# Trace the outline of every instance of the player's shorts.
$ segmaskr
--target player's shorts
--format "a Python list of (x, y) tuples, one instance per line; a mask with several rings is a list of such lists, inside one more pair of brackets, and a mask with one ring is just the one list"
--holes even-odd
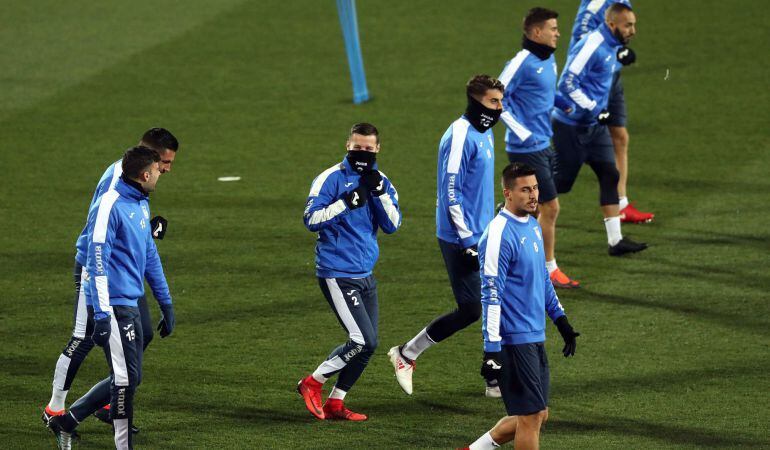
[(465, 257), (462, 254), (463, 248), (458, 244), (450, 243), (438, 238), (438, 241), (448, 274), (455, 299), (458, 304), (468, 303), (479, 304), (481, 300), (481, 293), (480, 276), (479, 271), (474, 268), (467, 265)]
[(555, 156), (552, 148), (550, 146), (540, 151), (524, 153), (507, 152), (508, 159), (512, 163), (517, 162), (525, 164), (535, 169), (536, 173), (536, 177), (539, 187), (539, 203), (544, 203), (554, 199), (558, 196), (553, 177), (553, 165)]
[(584, 163), (608, 163), (615, 164), (614, 146), (607, 126), (602, 125), (584, 126), (578, 126), (566, 124), (557, 120), (552, 120), (553, 132), (553, 142), (555, 149), (555, 155), (553, 167), (553, 174), (557, 192), (561, 194), (569, 192), (578, 176), (580, 169)]
[(621, 77), (621, 71), (617, 71), (614, 73), (607, 108), (610, 114), (610, 119), (608, 125), (614, 127), (625, 127), (627, 118), (624, 94), (624, 90)]
[(544, 343), (535, 343), (512, 345), (503, 345), (501, 349), (502, 376), (499, 385), (505, 407), (508, 415), (529, 415), (545, 410), (548, 404), (549, 388), (549, 368)]

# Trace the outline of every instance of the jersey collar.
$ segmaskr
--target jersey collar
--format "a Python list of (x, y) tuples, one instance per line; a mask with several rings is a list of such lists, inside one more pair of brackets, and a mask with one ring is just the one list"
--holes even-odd
[(507, 216), (508, 220), (513, 220), (520, 223), (528, 223), (531, 216), (529, 215), (525, 217), (519, 217), (515, 215), (509, 211), (504, 207), (500, 210), (500, 214)]

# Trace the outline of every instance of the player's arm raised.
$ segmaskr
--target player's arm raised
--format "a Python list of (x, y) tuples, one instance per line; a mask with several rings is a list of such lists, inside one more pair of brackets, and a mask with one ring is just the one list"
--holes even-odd
[(349, 192), (343, 192), (341, 196), (336, 192), (334, 174), (329, 175), (327, 170), (313, 181), (306, 205), (303, 216), (303, 220), (307, 229), (313, 232), (317, 232), (323, 229), (334, 225), (351, 210), (346, 199), (353, 199), (354, 194), (358, 194), (354, 199), (359, 205), (350, 204), (351, 207), (362, 207), (366, 200), (366, 189), (360, 186)]
[(368, 188), (372, 197), (372, 203), (375, 216), (378, 226), (387, 234), (392, 234), (400, 227), (401, 223), (402, 217), (398, 202), (398, 195), (396, 189), (387, 177), (379, 171), (372, 171), (370, 175), (366, 174), (361, 176)]

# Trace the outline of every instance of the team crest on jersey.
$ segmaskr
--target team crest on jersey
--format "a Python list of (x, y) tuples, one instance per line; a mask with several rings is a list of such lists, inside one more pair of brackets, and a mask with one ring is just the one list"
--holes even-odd
[(533, 230), (537, 236), (540, 241), (542, 241), (542, 237), (540, 231), (537, 227), (533, 227)]
[(487, 137), (490, 145), (493, 149), (494, 147), (494, 143), (491, 135), (488, 135)]
[(492, 153), (490, 149), (487, 149), (487, 155), (488, 159), (491, 159), (492, 157)]
[(142, 204), (141, 208), (143, 212), (144, 217), (145, 219), (149, 219), (149, 213), (144, 204), (143, 206)]

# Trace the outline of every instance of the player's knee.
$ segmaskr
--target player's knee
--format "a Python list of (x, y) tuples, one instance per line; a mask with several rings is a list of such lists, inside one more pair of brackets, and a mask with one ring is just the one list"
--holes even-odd
[(540, 427), (547, 416), (547, 410), (543, 410), (541, 411), (527, 415), (522, 415), (518, 416), (518, 426), (523, 427), (537, 429)]
[(471, 324), (479, 320), (481, 316), (482, 308), (481, 303), (480, 302), (476, 303), (467, 303), (460, 305), (458, 310), (460, 313), (461, 319), (466, 326)]
[(365, 343), (363, 347), (363, 352), (370, 354), (374, 353), (374, 352), (377, 348), (379, 343), (377, 338), (376, 336), (372, 336), (367, 338)]
[(540, 205), (540, 210), (543, 217), (550, 222), (555, 221), (560, 211), (560, 206), (557, 198), (549, 201), (545, 202)]

